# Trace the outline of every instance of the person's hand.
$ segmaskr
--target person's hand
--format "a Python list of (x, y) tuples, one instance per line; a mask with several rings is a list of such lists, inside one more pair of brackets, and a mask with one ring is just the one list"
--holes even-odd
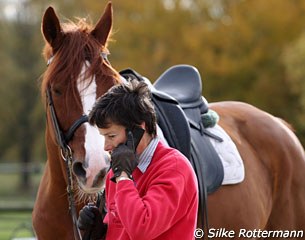
[(136, 149), (145, 131), (145, 130), (139, 127), (136, 127), (132, 130), (134, 131), (126, 130), (127, 138), (127, 140), (125, 144), (121, 144), (116, 147), (113, 151), (111, 155), (111, 167), (114, 174), (114, 176), (110, 179), (114, 182), (116, 182), (117, 177), (121, 176), (122, 172), (124, 172), (127, 174), (128, 178), (132, 179), (132, 174), (133, 170), (137, 167), (138, 163), (137, 160)]
[(83, 209), (80, 210), (78, 219), (77, 224), (78, 228), (81, 230), (86, 230), (90, 228), (94, 225), (96, 216), (95, 217), (95, 213), (93, 211), (94, 206), (89, 204), (89, 205), (84, 206)]
[(77, 223), (77, 225), (79, 229), (84, 231), (85, 232), (83, 238), (84, 239), (89, 239), (93, 240), (98, 239), (102, 239), (105, 237), (107, 230), (107, 225), (103, 223), (103, 217), (99, 210), (94, 204), (90, 203), (88, 205), (84, 206), (82, 210), (80, 210), (79, 217)]
[(121, 175), (123, 171), (127, 174), (128, 178), (132, 179), (132, 174), (133, 170), (137, 167), (138, 163), (137, 161), (137, 157), (134, 151), (128, 146), (124, 144), (120, 144), (120, 145), (116, 147), (113, 151), (111, 155), (111, 167), (114, 174), (114, 176), (110, 179), (114, 182), (116, 182), (116, 178), (120, 176), (122, 176)]

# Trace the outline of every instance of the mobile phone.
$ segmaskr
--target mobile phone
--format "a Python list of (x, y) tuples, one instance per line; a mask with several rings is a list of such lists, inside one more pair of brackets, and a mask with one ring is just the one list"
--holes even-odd
[(143, 128), (137, 126), (132, 129), (133, 130), (127, 129), (126, 130), (127, 138), (126, 145), (131, 148), (135, 151), (145, 131)]

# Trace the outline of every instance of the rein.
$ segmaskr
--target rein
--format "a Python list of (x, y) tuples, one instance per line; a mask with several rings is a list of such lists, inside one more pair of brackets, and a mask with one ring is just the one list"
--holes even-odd
[(61, 151), (61, 155), (65, 163), (68, 181), (67, 187), (67, 191), (69, 204), (69, 211), (71, 215), (73, 223), (73, 227), (74, 237), (77, 240), (81, 240), (82, 238), (79, 230), (77, 226), (77, 213), (75, 205), (74, 194), (73, 184), (72, 165), (73, 156), (72, 155), (72, 151), (68, 143), (72, 138), (75, 132), (83, 123), (88, 122), (88, 116), (84, 115), (75, 121), (69, 129), (65, 135), (59, 125), (55, 110), (51, 92), (50, 87), (48, 87), (46, 91), (47, 101), (50, 111), (52, 124), (54, 128), (55, 133), (57, 142), (60, 147)]

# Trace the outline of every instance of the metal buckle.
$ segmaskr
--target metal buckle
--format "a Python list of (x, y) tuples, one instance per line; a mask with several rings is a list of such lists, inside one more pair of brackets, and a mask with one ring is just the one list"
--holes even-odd
[(64, 161), (67, 162), (68, 159), (69, 161), (69, 158), (72, 158), (72, 151), (70, 147), (69, 148), (69, 144), (68, 146), (67, 144), (65, 148), (61, 148), (61, 155)]

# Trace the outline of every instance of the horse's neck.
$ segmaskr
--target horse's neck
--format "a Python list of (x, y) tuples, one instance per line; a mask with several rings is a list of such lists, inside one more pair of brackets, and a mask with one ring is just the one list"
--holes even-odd
[(46, 141), (47, 159), (41, 181), (38, 193), (38, 199), (45, 204), (49, 205), (50, 199), (56, 199), (56, 201), (52, 201), (52, 204), (56, 205), (60, 208), (67, 208), (68, 203), (67, 200), (67, 179), (66, 174), (67, 176), (66, 170), (65, 163), (61, 156), (60, 152), (60, 148), (54, 143), (48, 135), (46, 137)]
[[(71, 236), (73, 236), (72, 230), (72, 226), (67, 226), (73, 223), (72, 222), (69, 212), (69, 206), (67, 194), (67, 183), (64, 170), (64, 164), (61, 163), (62, 159), (57, 146), (50, 142), (46, 141), (47, 145), (47, 153), (48, 157), (38, 191), (33, 214), (33, 222), (35, 229), (38, 238), (45, 239), (54, 239), (54, 234), (57, 236), (61, 236), (61, 239), (69, 239), (65, 237), (69, 229)], [(64, 230), (61, 226), (65, 226)]]
[(48, 174), (50, 179), (48, 180), (52, 181), (56, 181), (56, 182), (61, 184), (65, 188), (67, 184), (66, 177), (66, 169), (64, 159), (61, 157), (60, 148), (51, 141), (46, 140), (47, 150), (47, 160), (46, 164), (48, 165), (48, 169), (46, 169), (50, 172)]

